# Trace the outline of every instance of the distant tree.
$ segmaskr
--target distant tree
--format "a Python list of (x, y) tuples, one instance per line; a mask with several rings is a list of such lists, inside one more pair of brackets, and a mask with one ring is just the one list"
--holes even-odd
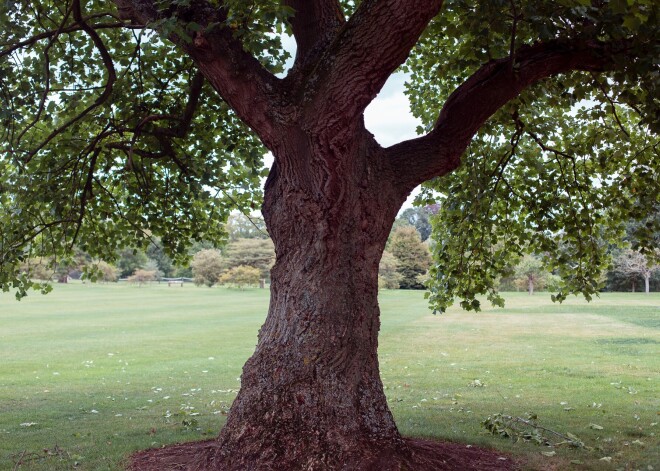
[(51, 260), (45, 257), (35, 257), (26, 260), (21, 265), (21, 272), (25, 274), (28, 278), (38, 280), (52, 280), (55, 274), (55, 269)]
[(194, 276), (192, 269), (192, 267), (188, 266), (179, 266), (181, 267), (176, 267), (173, 273), (173, 277), (193, 278)]
[(204, 249), (195, 254), (191, 263), (192, 271), (195, 284), (200, 285), (205, 285), (209, 287), (213, 286), (217, 281), (224, 269), (222, 256), (219, 250), (213, 249)]
[(137, 269), (132, 275), (128, 277), (128, 281), (137, 285), (140, 286), (149, 282), (156, 280), (156, 272), (152, 270)]
[(223, 254), (223, 264), (224, 268), (229, 269), (239, 266), (250, 266), (259, 270), (261, 278), (269, 278), (270, 270), (275, 260), (275, 254), (273, 242), (269, 239), (260, 239), (256, 238), (248, 239), (243, 239), (232, 240), (226, 247)]
[(171, 277), (174, 271), (173, 260), (164, 252), (161, 240), (159, 238), (155, 238), (153, 242), (150, 243), (146, 250), (146, 254), (148, 258), (156, 262), (158, 271), (161, 273), (161, 277)]
[(230, 240), (234, 241), (240, 239), (267, 239), (269, 238), (264, 220), (259, 216), (248, 216), (242, 213), (232, 213), (229, 217), (225, 226), (229, 236)]
[(136, 270), (144, 267), (148, 261), (148, 257), (143, 250), (137, 248), (127, 247), (119, 251), (117, 265), (120, 271), (120, 275), (122, 278), (131, 276)]
[(544, 268), (540, 259), (533, 255), (525, 255), (517, 265), (515, 268), (515, 280), (516, 284), (527, 289), (529, 295), (533, 295), (535, 288), (540, 289), (545, 283), (549, 274)]
[(72, 255), (59, 259), (55, 261), (56, 275), (59, 283), (66, 283), (69, 278), (80, 278), (86, 266), (92, 261), (92, 257), (78, 246), (75, 246)]
[(242, 265), (233, 267), (225, 272), (218, 278), (218, 282), (223, 285), (229, 284), (234, 285), (241, 289), (246, 286), (250, 286), (257, 285), (261, 276), (261, 271), (257, 268), (245, 265)]
[(380, 289), (398, 289), (402, 278), (401, 274), (397, 271), (399, 264), (395, 256), (390, 252), (386, 250), (383, 253), (379, 266), (379, 274), (378, 276)]
[(144, 265), (143, 269), (146, 271), (153, 271), (155, 280), (159, 280), (164, 277), (164, 273), (160, 270), (159, 265), (157, 261), (150, 258), (149, 257), (147, 261)]
[(51, 280), (55, 278), (60, 282), (66, 283), (69, 277), (79, 278), (85, 267), (91, 261), (91, 257), (85, 252), (75, 246), (73, 252), (68, 256), (58, 259), (51, 257), (35, 257), (29, 258), (22, 263), (21, 269), (29, 278), (41, 280)]
[(99, 280), (106, 282), (116, 282), (118, 278), (119, 274), (119, 269), (116, 267), (104, 261), (98, 261), (93, 264), (99, 274)]
[(431, 259), (427, 246), (422, 243), (420, 236), (417, 230), (412, 226), (397, 228), (392, 235), (389, 249), (398, 262), (397, 272), (401, 275), (400, 288), (405, 289), (424, 289), (424, 285), (419, 282), (418, 276), (425, 274), (430, 265)]
[(650, 279), (654, 271), (660, 269), (660, 265), (647, 258), (644, 254), (630, 249), (625, 249), (615, 258), (615, 271), (628, 278), (632, 281), (632, 291), (635, 292), (635, 278), (641, 276), (644, 280), (646, 293), (650, 293)]
[(397, 219), (402, 220), (415, 227), (419, 233), (422, 241), (426, 241), (431, 234), (432, 229), (429, 217), (429, 212), (426, 207), (415, 207), (411, 208), (408, 208), (402, 212)]

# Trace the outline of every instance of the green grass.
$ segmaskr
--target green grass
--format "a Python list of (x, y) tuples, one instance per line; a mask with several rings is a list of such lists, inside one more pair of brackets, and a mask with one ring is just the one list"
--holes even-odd
[[(381, 371), (389, 401), (402, 434), (409, 436), (432, 437), (497, 448), (524, 458), (528, 469), (641, 470), (660, 469), (660, 415), (660, 294), (607, 294), (589, 304), (575, 298), (560, 305), (552, 304), (546, 295), (508, 294), (506, 309), (487, 309), (477, 315), (453, 310), (442, 316), (432, 316), (420, 292), (388, 291), (381, 293), (382, 329), (380, 344)], [(130, 451), (177, 442), (215, 437), (238, 388), (241, 366), (251, 353), (267, 309), (267, 290), (237, 290), (158, 286), (138, 287), (112, 284), (59, 286), (48, 296), (33, 294), (19, 303), (9, 294), (0, 294), (0, 470), (12, 470), (22, 457), (21, 470), (118, 470)], [(536, 412), (542, 425), (559, 432), (576, 434), (590, 449), (555, 448), (556, 455), (548, 458), (540, 453), (551, 450), (527, 443), (517, 443), (486, 434), (480, 424), (487, 416), (499, 412), (517, 417)], [(477, 379), (485, 386), (471, 387)]]

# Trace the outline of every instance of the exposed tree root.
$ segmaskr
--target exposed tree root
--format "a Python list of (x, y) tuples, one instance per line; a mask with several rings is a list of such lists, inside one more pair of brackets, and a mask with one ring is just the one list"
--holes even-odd
[[(360, 458), (351, 463), (345, 463), (339, 468), (330, 468), (351, 471), (506, 471), (519, 470), (517, 463), (507, 456), (495, 451), (461, 444), (418, 439), (404, 439), (408, 453), (398, 454), (390, 448), (380, 449), (374, 446), (360, 454)], [(207, 441), (179, 444), (137, 452), (130, 457), (128, 469), (134, 471), (217, 471), (223, 469), (215, 460), (219, 456), (216, 439)], [(265, 465), (243, 463), (240, 469), (247, 471), (269, 469), (286, 470)], [(299, 468), (287, 468), (309, 471), (325, 471), (329, 468), (320, 463), (317, 467), (309, 463)]]

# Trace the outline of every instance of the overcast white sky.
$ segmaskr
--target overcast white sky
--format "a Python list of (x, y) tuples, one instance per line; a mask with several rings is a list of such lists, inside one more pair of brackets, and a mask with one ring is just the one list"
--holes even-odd
[(376, 139), (382, 146), (386, 147), (407, 139), (416, 137), (415, 128), (421, 124), (411, 113), (409, 102), (403, 91), (406, 77), (403, 73), (398, 73), (391, 76), (377, 97), (365, 111), (365, 125), (374, 135)]

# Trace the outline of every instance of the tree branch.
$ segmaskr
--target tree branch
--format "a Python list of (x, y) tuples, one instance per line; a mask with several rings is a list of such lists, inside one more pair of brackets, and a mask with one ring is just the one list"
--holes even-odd
[(108, 77), (103, 92), (99, 95), (95, 101), (86, 108), (79, 114), (51, 132), (39, 145), (29, 152), (23, 160), (23, 163), (27, 163), (42, 149), (59, 134), (101, 105), (110, 97), (115, 82), (117, 78), (113, 61), (104, 43), (96, 31), (86, 23), (82, 13), (82, 8), (80, 0), (74, 0), (72, 6), (73, 18), (80, 27), (91, 39), (99, 54), (108, 73)]
[[(3, 45), (7, 47), (0, 50), (0, 57), (6, 56), (19, 49), (31, 46), (44, 39), (51, 38), (55, 38), (62, 34), (70, 33), (83, 30), (79, 23), (75, 23), (68, 26), (42, 32), (19, 42)], [(110, 13), (100, 13), (87, 16), (82, 21), (94, 30), (107, 29), (127, 28), (134, 29), (140, 29), (144, 27), (140, 25), (133, 25), (123, 22), (101, 23), (89, 23), (90, 20), (105, 16), (115, 17)]]
[(405, 60), (430, 20), (439, 12), (443, 0), (396, 0), (390, 1), (364, 0), (327, 49), (315, 69), (309, 76), (306, 84), (305, 97), (309, 104), (305, 119), (331, 130), (333, 122), (342, 122), (346, 120), (357, 120), (391, 75)]
[[(241, 42), (227, 25), (226, 10), (223, 4), (214, 7), (209, 2), (201, 0), (192, 0), (189, 6), (173, 6), (176, 10), (176, 17), (182, 27), (194, 23), (202, 27), (200, 31), (190, 31), (193, 41), (188, 41), (173, 32), (167, 37), (189, 54), (212, 86), (246, 124), (254, 130), (268, 147), (272, 147), (279, 139), (276, 129), (277, 116), (281, 114), (280, 103), (281, 81), (263, 67), (255, 57), (245, 51)], [(157, 21), (167, 19), (174, 11), (158, 12), (155, 0), (114, 0), (120, 12), (120, 17), (145, 25), (155, 25)]]
[(400, 171), (401, 183), (406, 187), (412, 188), (429, 179), (447, 174), (460, 165), (460, 158), (474, 135), (485, 122), (499, 109), (509, 101), (519, 95), (524, 89), (545, 78), (559, 74), (574, 71), (604, 72), (615, 68), (613, 56), (618, 53), (625, 53), (625, 43), (606, 43), (594, 41), (571, 40), (567, 41), (552, 41), (519, 48), (514, 59), (510, 57), (489, 62), (479, 69), (452, 93), (445, 103), (432, 131), (422, 137), (400, 143), (387, 149), (387, 155)]
[(284, 4), (295, 11), (294, 15), (289, 19), (297, 45), (294, 69), (304, 68), (309, 63), (317, 59), (319, 55), (331, 41), (338, 30), (345, 22), (341, 7), (337, 0), (285, 0)]

